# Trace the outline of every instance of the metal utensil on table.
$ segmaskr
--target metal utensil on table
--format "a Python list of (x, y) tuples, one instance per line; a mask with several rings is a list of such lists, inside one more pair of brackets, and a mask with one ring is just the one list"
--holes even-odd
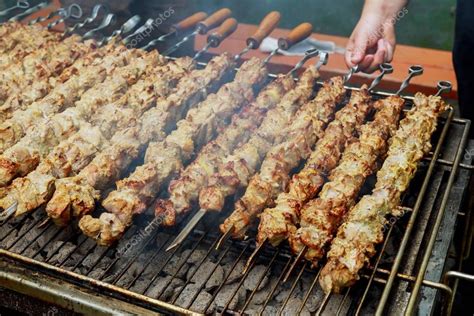
[(210, 30), (221, 24), (224, 21), (232, 15), (231, 9), (225, 8), (220, 10), (219, 10), (214, 13), (202, 21), (198, 22), (196, 25), (196, 29), (190, 34), (186, 36), (180, 41), (165, 51), (162, 55), (168, 55), (172, 53), (182, 46), (185, 43), (194, 37), (198, 34), (204, 35)]
[(28, 9), (30, 6), (29, 2), (24, 0), (18, 0), (15, 5), (11, 7), (4, 10), (0, 11), (0, 17), (8, 15), (11, 11), (18, 9)]
[(79, 29), (83, 28), (86, 25), (91, 23), (95, 21), (99, 15), (100, 10), (105, 11), (104, 14), (108, 14), (108, 9), (104, 5), (100, 4), (94, 6), (91, 12), (91, 15), (83, 21), (76, 24), (71, 27), (66, 27), (65, 32), (64, 30), (63, 36), (65, 36), (74, 32)]
[(193, 27), (198, 23), (207, 18), (208, 15), (204, 12), (199, 12), (192, 15), (177, 23), (172, 25), (169, 32), (149, 42), (149, 43), (142, 47), (142, 49), (146, 50), (152, 47), (161, 42), (165, 41), (169, 38)]

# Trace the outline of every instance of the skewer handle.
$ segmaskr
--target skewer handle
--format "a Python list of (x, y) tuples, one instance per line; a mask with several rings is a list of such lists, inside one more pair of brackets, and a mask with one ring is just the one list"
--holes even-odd
[(222, 8), (224, 9), (219, 10), (208, 17), (203, 21), (200, 21), (197, 25), (200, 34), (206, 34), (209, 30), (214, 28), (221, 23), (231, 16), (232, 13), (230, 9), (226, 8)]
[(265, 17), (261, 22), (256, 32), (252, 36), (247, 39), (247, 45), (253, 49), (257, 49), (260, 45), (264, 38), (268, 36), (276, 27), (280, 21), (281, 15), (278, 11), (273, 11), (268, 14)]
[(313, 30), (313, 26), (309, 23), (306, 22), (301, 24), (296, 27), (285, 37), (278, 40), (278, 47), (283, 50), (287, 50), (295, 44), (305, 39), (310, 36)]
[(194, 14), (171, 26), (171, 31), (179, 32), (182, 31), (192, 28), (198, 24), (200, 22), (207, 18), (209, 16), (204, 12), (198, 12)]
[(438, 91), (436, 94), (436, 96), (440, 96), (441, 94), (446, 92), (447, 93), (451, 92), (452, 88), (452, 85), (450, 81), (439, 81), (437, 85)]
[(208, 36), (207, 41), (210, 45), (211, 47), (215, 47), (219, 46), (222, 41), (223, 40), (231, 34), (237, 29), (238, 23), (236, 19), (234, 18), (230, 18), (226, 20), (222, 23), (222, 24), (218, 29)]

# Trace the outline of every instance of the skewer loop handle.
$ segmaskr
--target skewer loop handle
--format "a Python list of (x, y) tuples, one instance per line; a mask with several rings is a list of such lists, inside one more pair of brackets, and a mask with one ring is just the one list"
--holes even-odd
[(452, 88), (452, 83), (449, 81), (439, 81), (437, 84), (438, 91), (436, 94), (436, 96), (439, 96), (443, 93), (447, 93), (451, 92)]

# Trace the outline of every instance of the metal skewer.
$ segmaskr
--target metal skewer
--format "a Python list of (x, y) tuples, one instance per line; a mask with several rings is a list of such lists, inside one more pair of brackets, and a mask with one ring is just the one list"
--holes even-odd
[(198, 34), (205, 35), (211, 29), (215, 28), (216, 26), (221, 24), (225, 20), (230, 17), (232, 13), (230, 9), (225, 8), (220, 10), (219, 10), (208, 17), (204, 20), (197, 23), (196, 29), (190, 34), (186, 36), (180, 41), (165, 51), (162, 55), (169, 55), (175, 51), (185, 43), (194, 37)]
[(48, 3), (46, 2), (41, 2), (39, 4), (28, 9), (23, 12), (16, 15), (7, 20), (11, 22), (18, 21), (31, 14), (44, 8), (48, 6)]
[(448, 93), (451, 92), (452, 88), (452, 83), (449, 81), (439, 81), (437, 85), (438, 89), (438, 91), (435, 95), (435, 96), (439, 96), (444, 93)]
[(15, 5), (11, 7), (4, 10), (0, 11), (0, 17), (8, 15), (11, 11), (18, 9), (28, 9), (30, 6), (29, 2), (24, 0), (18, 0)]
[(184, 31), (196, 26), (196, 24), (207, 18), (208, 15), (204, 12), (198, 12), (186, 18), (178, 23), (172, 25), (169, 32), (149, 42), (149, 43), (141, 48), (145, 50), (154, 46), (160, 42), (164, 42), (170, 37), (178, 34)]
[(119, 37), (123, 34), (124, 34), (128, 33), (134, 29), (139, 22), (140, 22), (141, 18), (139, 15), (135, 15), (126, 21), (120, 28), (113, 31), (111, 35), (107, 37), (103, 37), (102, 40), (101, 40), (96, 43), (100, 46), (101, 46), (109, 42), (113, 39)]
[(344, 77), (344, 83), (346, 83), (352, 78), (353, 74), (359, 72), (359, 66), (357, 65), (349, 69), (349, 71)]
[(46, 28), (49, 30), (50, 29), (70, 18), (73, 18), (78, 19), (82, 17), (83, 11), (82, 13), (82, 8), (77, 4), (72, 4), (64, 11), (64, 16), (48, 24)]
[(231, 34), (236, 30), (238, 26), (238, 21), (234, 18), (230, 18), (225, 20), (219, 28), (207, 37), (207, 44), (198, 52), (197, 52), (193, 58), (193, 60), (196, 60), (211, 47), (218, 47), (224, 38), (228, 37)]
[(34, 24), (43, 22), (52, 18), (56, 16), (64, 17), (67, 13), (66, 9), (62, 8), (59, 8), (59, 9), (52, 11), (48, 14), (46, 16), (42, 16), (31, 20), (28, 22), (28, 25), (32, 25)]
[(123, 44), (126, 45), (130, 42), (133, 37), (137, 35), (145, 32), (148, 30), (152, 30), (152, 26), (154, 22), (154, 19), (150, 18), (140, 27), (135, 30), (134, 32), (127, 36), (122, 40)]
[(96, 33), (116, 23), (116, 18), (115, 14), (111, 13), (110, 13), (106, 15), (99, 26), (87, 32), (83, 35), (83, 39), (89, 39), (93, 37)]
[[(410, 81), (413, 77), (421, 75), (423, 72), (423, 67), (419, 66), (410, 66), (409, 69), (409, 74), (407, 78), (402, 82), (401, 86), (396, 95), (399, 95), (405, 88), (409, 86)], [(283, 282), (287, 281), (296, 267), (308, 250), (308, 246), (304, 245), (291, 265), (288, 270), (284, 278), (283, 277)], [(375, 88), (381, 81), (384, 75), (393, 71), (393, 67), (387, 63), (380, 65), (381, 74), (375, 78), (370, 87)]]
[(275, 29), (279, 22), (281, 18), (281, 14), (277, 11), (272, 11), (264, 17), (259, 26), (256, 32), (250, 37), (246, 40), (247, 46), (241, 52), (234, 57), (236, 61), (238, 60), (249, 51), (252, 49), (258, 49), (262, 41), (266, 37)]
[(105, 11), (104, 15), (108, 13), (108, 8), (101, 4), (98, 4), (93, 7), (92, 11), (90, 16), (83, 21), (78, 23), (71, 27), (66, 27), (65, 32), (64, 30), (63, 36), (65, 36), (72, 33), (78, 29), (82, 28), (86, 25), (91, 23), (95, 21), (95, 20), (98, 16), (101, 9)]

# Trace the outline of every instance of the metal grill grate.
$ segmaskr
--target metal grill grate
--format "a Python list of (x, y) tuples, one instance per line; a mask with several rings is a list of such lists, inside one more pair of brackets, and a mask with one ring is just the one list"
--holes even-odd
[[(408, 252), (406, 244), (417, 224), (416, 220), (427, 194), (433, 187), (432, 175), (435, 170), (442, 170), (447, 179), (447, 185), (435, 195), (443, 201), (438, 207), (432, 207), (430, 216), (437, 221), (442, 217), (458, 168), (473, 170), (471, 166), (460, 163), (470, 124), (468, 120), (453, 118), (452, 108), (440, 122), (433, 144), (434, 152), (424, 160), (412, 184), (412, 190), (406, 194), (403, 205), (408, 214), (388, 227), (385, 241), (371, 266), (364, 272), (360, 281), (342, 295), (324, 295), (317, 282), (319, 270), (310, 268), (307, 263), (301, 263), (287, 282), (282, 280), (294, 257), (287, 247), (265, 248), (242, 276), (243, 264), (254, 249), (254, 240), (238, 241), (228, 240), (220, 250), (214, 250), (219, 237), (216, 223), (222, 222), (222, 215), (208, 214), (208, 220), (198, 226), (182, 245), (170, 252), (164, 252), (168, 245), (180, 231), (180, 227), (165, 230), (152, 221), (152, 216), (143, 213), (115, 247), (99, 247), (73, 227), (59, 228), (50, 222), (43, 223), (46, 216), (44, 210), (40, 209), (22, 218), (11, 219), (0, 226), (0, 256), (8, 260), (24, 265), (31, 270), (44, 272), (69, 283), (77, 284), (156, 311), (162, 311), (211, 313), (286, 314), (361, 314), (382, 311), (387, 308), (386, 304), (396, 305), (388, 296), (397, 284), (406, 283), (410, 289), (419, 281), (423, 287), (430, 287), (452, 295), (451, 289), (443, 284), (426, 280), (423, 273), (416, 269), (407, 274), (399, 271)], [(421, 241), (409, 251), (418, 255), (419, 261), (430, 257), (430, 252), (423, 249)], [(438, 233), (437, 229), (428, 233), (424, 240), (435, 238)], [(387, 93), (375, 93), (374, 98), (390, 95)], [(445, 142), (447, 138), (454, 151), (449, 151)], [(406, 245), (396, 249), (403, 239)], [(406, 97), (409, 104), (413, 98)]]

